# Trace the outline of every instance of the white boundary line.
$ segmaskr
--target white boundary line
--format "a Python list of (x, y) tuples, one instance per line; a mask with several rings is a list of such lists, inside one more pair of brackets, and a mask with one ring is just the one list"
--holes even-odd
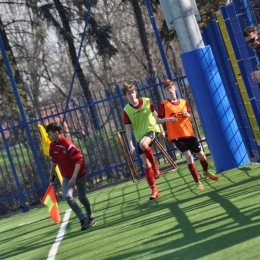
[(54, 243), (52, 246), (51, 250), (49, 252), (47, 260), (54, 260), (58, 250), (59, 245), (62, 240), (64, 236), (65, 232), (68, 222), (70, 215), (72, 210), (70, 209), (68, 210), (66, 210), (63, 220), (63, 221), (59, 230), (58, 234)]

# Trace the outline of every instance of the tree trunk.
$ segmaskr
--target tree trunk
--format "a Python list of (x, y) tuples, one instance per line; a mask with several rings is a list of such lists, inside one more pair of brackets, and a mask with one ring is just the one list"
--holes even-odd
[[(145, 27), (144, 21), (142, 16), (142, 12), (139, 4), (137, 0), (131, 0), (131, 1), (134, 11), (136, 18), (140, 36), (141, 41), (145, 54), (147, 60), (149, 77), (150, 77), (149, 82), (150, 80), (149, 84), (151, 84), (155, 83), (156, 79), (155, 77), (153, 78), (154, 77), (156, 72), (153, 64), (151, 52), (149, 47), (149, 43), (146, 30)], [(158, 90), (158, 86), (154, 87), (153, 95), (155, 103), (154, 105), (158, 107), (161, 102), (162, 98), (162, 96), (159, 89)]]
[(18, 64), (17, 63), (11, 47), (5, 30), (4, 25), (0, 16), (0, 33), (4, 46), (5, 49), (8, 54), (9, 60), (11, 67), (15, 67), (14, 74), (15, 83), (16, 83), (18, 90), (19, 88), (23, 90), (23, 92), (22, 94), (20, 93), (21, 96), (23, 101), (27, 101), (27, 97), (26, 92), (22, 78), (20, 72), (18, 68)]
[[(70, 26), (68, 17), (64, 7), (61, 3), (60, 0), (54, 0), (54, 3), (57, 10), (61, 19), (64, 31), (64, 39), (67, 41), (72, 64), (75, 68), (77, 60), (77, 56), (72, 34)], [(87, 78), (85, 76), (81, 67), (80, 63), (78, 62), (76, 73), (77, 76), (84, 94), (87, 104), (90, 104), (89, 108), (90, 112), (90, 115), (93, 122), (94, 127), (99, 130), (99, 124), (97, 114), (95, 109), (93, 105), (91, 93), (89, 87), (89, 82)]]
[(155, 69), (153, 65), (152, 57), (150, 49), (147, 35), (144, 22), (143, 20), (142, 13), (140, 6), (137, 0), (131, 0), (131, 1), (135, 15), (136, 18), (139, 31), (141, 42), (144, 50), (148, 65), (148, 72), (150, 76), (156, 75), (155, 74)]

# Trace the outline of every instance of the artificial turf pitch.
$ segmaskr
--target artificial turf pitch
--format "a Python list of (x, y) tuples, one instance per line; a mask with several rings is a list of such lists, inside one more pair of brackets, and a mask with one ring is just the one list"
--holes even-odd
[[(191, 260), (196, 259), (233, 260), (260, 259), (260, 182), (260, 164), (249, 164), (240, 168), (225, 172), (219, 175), (219, 181), (215, 182), (202, 177), (202, 181), (205, 187), (203, 191), (197, 191), (186, 165), (180, 166), (177, 171), (164, 174), (156, 182), (162, 198), (149, 202), (150, 191), (145, 180), (135, 184), (130, 181), (88, 194), (97, 221), (97, 225), (84, 231), (80, 231), (80, 224), (74, 213), (71, 214), (64, 238), (61, 242), (55, 259), (60, 260), (68, 259), (83, 260), (89, 259), (94, 260), (109, 259), (114, 260), (131, 259), (148, 259)], [(37, 260), (46, 259), (58, 233), (60, 225), (55, 224), (50, 218), (46, 206), (28, 212), (5, 218), (0, 220), (0, 259)], [(58, 204), (62, 219), (68, 207), (66, 202), (62, 201)], [(200, 171), (200, 165), (196, 163)]]

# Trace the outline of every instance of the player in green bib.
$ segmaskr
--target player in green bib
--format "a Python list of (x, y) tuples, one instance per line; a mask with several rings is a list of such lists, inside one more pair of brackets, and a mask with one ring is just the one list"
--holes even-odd
[(136, 95), (137, 94), (135, 86), (131, 84), (124, 83), (122, 90), (123, 93), (126, 97), (129, 103), (125, 107), (123, 111), (123, 115), (124, 123), (126, 127), (126, 134), (131, 154), (135, 153), (135, 148), (132, 141), (132, 129), (138, 145), (138, 150), (143, 163), (146, 179), (152, 191), (150, 198), (150, 200), (156, 199), (160, 197), (160, 195), (158, 191), (154, 180), (160, 178), (160, 172), (155, 160), (151, 146), (156, 138), (158, 133), (164, 138), (165, 136), (162, 126), (156, 123), (157, 112), (155, 111), (154, 107), (149, 98), (137, 98)]

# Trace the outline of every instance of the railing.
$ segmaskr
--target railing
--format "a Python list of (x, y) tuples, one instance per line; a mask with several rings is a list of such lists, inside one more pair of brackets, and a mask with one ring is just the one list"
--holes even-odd
[[(124, 98), (121, 93), (120, 86), (117, 85), (114, 89), (100, 91), (93, 94), (93, 103), (89, 104), (83, 99), (79, 97), (70, 101), (63, 127), (63, 134), (77, 145), (83, 153), (88, 172), (88, 189), (103, 185), (130, 177), (130, 171), (116, 132), (124, 130), (122, 118), (122, 110), (124, 106)], [(49, 177), (49, 158), (43, 154), (41, 144), (41, 136), (38, 128), (38, 124), (46, 126), (49, 122), (54, 121), (62, 122), (64, 115), (64, 103), (58, 103), (51, 106), (47, 106), (35, 111), (29, 111), (27, 114), (27, 121), (40, 164), (36, 164), (24, 127), (24, 122), (19, 118), (9, 118), (1, 122), (2, 127), (0, 143), (0, 214), (4, 214), (21, 209), (25, 211), (32, 205), (39, 204), (44, 192), (42, 180), (43, 178), (47, 185)], [(159, 76), (155, 79), (136, 82), (137, 90), (140, 96), (149, 96), (157, 109), (165, 94), (162, 88), (162, 82), (163, 76)], [(200, 129), (200, 125), (194, 105), (191, 104), (194, 124), (196, 129), (197, 135), (203, 145), (205, 138), (202, 138), (203, 134)], [(156, 158), (160, 167), (165, 167), (169, 164), (159, 149), (155, 145), (154, 149)], [(163, 146), (174, 159), (181, 154), (176, 155), (176, 149), (173, 144), (161, 139)], [(179, 78), (176, 78), (176, 83), (183, 92), (190, 92), (184, 75)], [(142, 167), (140, 167), (140, 158), (137, 156), (134, 161), (138, 175), (142, 175)], [(91, 107), (95, 112), (97, 125), (93, 124), (92, 116), (89, 112)], [(40, 166), (44, 176), (40, 176), (38, 169)], [(57, 182), (56, 191), (60, 191), (60, 186)], [(192, 104), (192, 99), (189, 95), (190, 102)], [(7, 145), (8, 149), (4, 149)]]

